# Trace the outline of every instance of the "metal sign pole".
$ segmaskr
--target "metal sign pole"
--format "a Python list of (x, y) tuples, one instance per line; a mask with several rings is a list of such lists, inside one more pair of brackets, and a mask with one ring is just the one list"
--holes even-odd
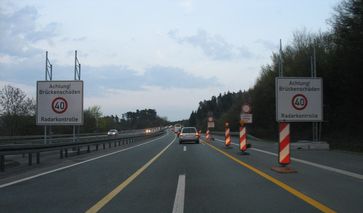
[[(48, 70), (48, 51), (46, 51), (46, 55), (45, 68), (45, 80), (47, 80)], [(47, 129), (45, 125), (44, 128), (44, 144), (47, 144)]]
[(47, 144), (47, 126), (44, 126), (44, 144)]
[[(315, 44), (314, 42), (313, 49), (313, 56), (310, 57), (311, 67), (311, 76), (312, 78), (316, 78), (317, 77), (316, 68), (316, 57)], [(320, 140), (319, 135), (319, 129), (320, 123), (316, 122), (312, 122), (312, 128), (313, 142), (316, 142)]]
[[(49, 77), (49, 81), (52, 81), (52, 65), (49, 60), (48, 57), (48, 51), (46, 51), (46, 55), (45, 68), (45, 79), (47, 82)], [(47, 144), (47, 127), (45, 124), (44, 129), (44, 144)]]
[[(313, 56), (310, 56), (310, 75), (313, 79), (314, 77), (314, 60)], [(312, 126), (313, 130), (312, 128), (313, 139), (314, 143), (316, 141), (315, 136), (315, 131), (316, 127), (315, 126), (315, 122), (310, 123), (312, 124)]]
[[(81, 78), (81, 64), (79, 62), (77, 55), (77, 50), (75, 50), (75, 55), (74, 72), (74, 80), (80, 80)], [(76, 127), (77, 126), (73, 125), (73, 142), (77, 141), (76, 140)], [(77, 132), (78, 132), (77, 137), (78, 137), (80, 129), (78, 128), (80, 128), (78, 125)]]
[(73, 125), (73, 142), (75, 142), (75, 125)]

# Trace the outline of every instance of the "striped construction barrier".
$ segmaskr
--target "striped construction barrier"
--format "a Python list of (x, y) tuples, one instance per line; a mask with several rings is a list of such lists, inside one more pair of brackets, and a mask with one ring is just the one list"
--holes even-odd
[(279, 124), (279, 146), (278, 161), (280, 165), (286, 165), (290, 164), (291, 161), (290, 156), (290, 124), (288, 123), (282, 122), (280, 123)]
[(239, 143), (239, 145), (240, 151), (245, 152), (247, 149), (247, 135), (246, 128), (244, 125), (240, 127)]
[(225, 146), (228, 146), (226, 147), (230, 146), (231, 142), (230, 128), (228, 127), (226, 127), (225, 130)]
[(206, 138), (207, 142), (210, 142), (211, 137), (210, 136), (210, 132), (208, 129), (206, 132)]

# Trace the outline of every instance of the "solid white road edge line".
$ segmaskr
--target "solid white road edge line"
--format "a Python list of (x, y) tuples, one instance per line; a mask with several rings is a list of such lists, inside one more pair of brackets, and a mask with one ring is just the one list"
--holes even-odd
[(116, 154), (122, 152), (136, 148), (153, 142), (167, 136), (169, 134), (165, 134), (167, 135), (162, 136), (147, 142), (130, 147), (120, 150), (110, 153), (93, 158), (80, 162), (76, 163), (66, 166), (55, 169), (45, 172), (41, 173), (31, 176), (14, 181), (0, 185), (0, 189), (9, 186), (19, 183), (36, 178), (42, 176), (53, 173), (59, 171), (63, 170), (76, 166), (89, 162), (99, 159)]
[[(304, 160), (292, 157), (291, 160), (308, 165), (334, 172), (344, 175), (352, 177), (363, 180), (363, 175), (340, 169), (335, 168), (319, 164)], [(268, 154), (274, 156), (279, 156), (275, 153), (255, 148), (249, 148), (252, 150), (263, 153)], [(215, 139), (216, 140), (221, 142), (225, 142), (223, 140)], [(238, 146), (238, 144), (232, 143), (233, 145)]]
[(185, 191), (185, 174), (181, 174), (183, 175), (179, 175), (177, 187), (174, 203), (173, 209), (172, 213), (183, 213), (184, 209), (184, 205)]

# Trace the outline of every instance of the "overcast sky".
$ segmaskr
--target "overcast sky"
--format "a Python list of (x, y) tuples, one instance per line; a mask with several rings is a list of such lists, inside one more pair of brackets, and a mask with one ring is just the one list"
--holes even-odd
[(325, 31), (329, 29), (327, 21), (332, 15), (339, 0), (222, 0), (151, 0), (147, 1), (95, 0), (61, 0), (57, 1), (31, 0), (0, 0), (0, 86), (7, 84), (21, 88), (30, 96), (35, 98), (36, 80), (44, 80), (45, 58), (45, 50), (49, 51), (49, 58), (53, 66), (53, 80), (72, 80), (74, 69), (74, 50), (78, 50), (78, 58), (83, 67), (81, 79), (85, 81), (85, 107), (100, 105), (104, 115), (119, 114), (146, 108), (156, 109), (159, 115), (174, 120), (189, 118), (191, 111), (196, 110), (200, 101), (228, 91), (246, 90), (254, 85), (262, 66), (269, 63), (272, 52), (277, 51), (280, 37), (285, 44), (291, 42), (293, 33), (305, 29), (309, 32)]

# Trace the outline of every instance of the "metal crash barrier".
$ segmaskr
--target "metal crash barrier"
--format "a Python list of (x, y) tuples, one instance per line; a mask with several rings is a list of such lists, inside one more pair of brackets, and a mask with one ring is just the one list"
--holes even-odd
[(28, 157), (28, 164), (29, 166), (33, 164), (33, 156), (35, 156), (36, 165), (40, 163), (40, 154), (44, 152), (52, 152), (59, 150), (59, 155), (61, 159), (68, 157), (70, 150), (76, 151), (76, 155), (81, 155), (81, 149), (86, 147), (86, 153), (90, 153), (92, 148), (94, 148), (94, 151), (98, 151), (102, 145), (103, 151), (108, 145), (108, 148), (130, 144), (134, 142), (139, 139), (145, 139), (155, 137), (163, 134), (166, 132), (164, 128), (160, 130), (152, 133), (147, 134), (143, 133), (135, 134), (131, 136), (129, 135), (124, 136), (122, 135), (116, 137), (101, 139), (97, 139), (85, 141), (77, 142), (65, 142), (49, 144), (18, 144), (4, 145), (0, 146), (0, 172), (5, 172), (5, 164), (6, 156), (13, 155), (21, 155), (24, 157), (27, 153)]

